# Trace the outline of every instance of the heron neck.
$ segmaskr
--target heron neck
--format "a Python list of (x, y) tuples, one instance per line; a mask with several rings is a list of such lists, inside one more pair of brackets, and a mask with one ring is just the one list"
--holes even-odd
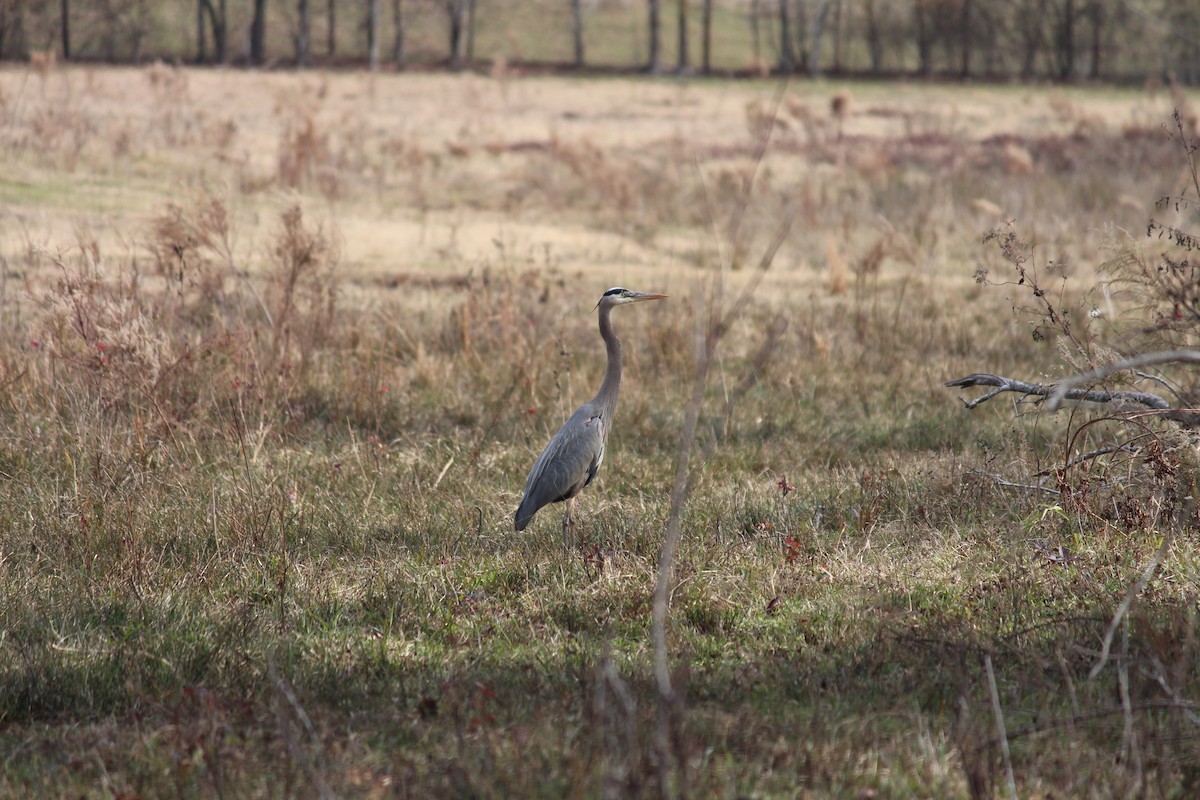
[(599, 315), (599, 327), (601, 336), (605, 343), (607, 354), (607, 365), (604, 379), (593, 402), (603, 406), (606, 418), (610, 418), (615, 410), (622, 376), (622, 357), (621, 344), (613, 329), (610, 316), (611, 306), (601, 307)]

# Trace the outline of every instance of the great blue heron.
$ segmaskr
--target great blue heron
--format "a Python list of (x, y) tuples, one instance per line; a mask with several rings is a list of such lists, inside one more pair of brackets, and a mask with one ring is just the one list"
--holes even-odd
[(538, 510), (551, 503), (569, 500), (563, 523), (564, 537), (569, 533), (571, 507), (574, 497), (593, 480), (602, 462), (616, 407), (622, 374), (621, 344), (613, 330), (610, 314), (613, 307), (641, 301), (663, 299), (666, 295), (636, 292), (616, 286), (605, 292), (597, 304), (599, 311), (599, 329), (607, 351), (607, 366), (604, 379), (595, 397), (577, 410), (556, 433), (534, 464), (526, 481), (522, 500), (516, 512), (515, 525), (517, 531), (524, 530)]

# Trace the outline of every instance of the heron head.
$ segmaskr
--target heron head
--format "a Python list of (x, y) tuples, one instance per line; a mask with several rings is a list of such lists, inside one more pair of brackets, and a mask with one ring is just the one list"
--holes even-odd
[(596, 307), (604, 306), (609, 307), (622, 304), (651, 300), (666, 299), (668, 295), (639, 292), (620, 287), (615, 287), (606, 291), (599, 300)]

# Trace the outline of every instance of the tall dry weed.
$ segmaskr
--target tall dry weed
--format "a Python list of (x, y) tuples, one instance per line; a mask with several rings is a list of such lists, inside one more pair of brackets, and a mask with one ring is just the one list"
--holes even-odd
[(30, 65), (41, 81), (43, 85), (43, 92), (45, 83), (48, 78), (55, 70), (57, 63), (57, 52), (53, 49), (45, 50), (31, 50), (29, 54), (29, 59)]
[[(168, 294), (163, 298), (171, 313), (206, 314), (216, 313), (226, 295), (226, 282), (234, 273), (232, 230), (228, 209), (224, 203), (211, 195), (203, 195), (187, 208), (170, 202), (164, 212), (152, 220), (149, 247), (159, 276), (168, 282)], [(204, 325), (204, 319), (187, 320), (192, 325)]]
[[(553, 135), (547, 142), (510, 144), (499, 150), (524, 154), (519, 167), (508, 175), (501, 195), (479, 198), (485, 204), (500, 204), (509, 212), (549, 208), (567, 210), (580, 217), (589, 225), (611, 226), (641, 241), (648, 241), (665, 225), (681, 223), (696, 224), (706, 221), (706, 210), (701, 185), (676, 141), (648, 151), (614, 153), (585, 138), (572, 140)], [(465, 191), (480, 192), (479, 187), (465, 186)]]
[(49, 103), (37, 107), (30, 114), (23, 130), (18, 135), (18, 145), (35, 153), (39, 160), (48, 164), (60, 164), (68, 171), (75, 171), (89, 144), (95, 141), (101, 129), (99, 121), (76, 104), (62, 103)]
[(301, 378), (311, 366), (315, 352), (329, 341), (332, 335), (337, 307), (337, 271), (339, 252), (336, 242), (321, 226), (308, 224), (299, 205), (292, 205), (281, 214), (279, 227), (270, 251), (270, 265), (266, 275), (265, 301), (271, 312), (271, 364), (283, 376), (298, 367)]
[(336, 197), (338, 192), (338, 177), (334, 169), (329, 134), (319, 130), (314, 116), (306, 114), (289, 118), (281, 135), (278, 163), (278, 174), (281, 185), (291, 188), (319, 187), (326, 196)]
[(269, 250), (269, 265), (258, 278), (249, 276), (235, 261), (231, 215), (223, 202), (205, 194), (189, 206), (171, 205), (151, 223), (148, 245), (155, 269), (147, 274), (136, 257), (107, 258), (96, 241), (84, 239), (70, 252), (41, 254), (60, 274), (43, 294), (35, 338), (36, 365), (26, 382), (30, 389), (56, 399), (63, 412), (86, 419), (102, 414), (115, 429), (140, 441), (222, 437), (228, 429), (224, 421), (232, 408), (244, 425), (248, 414), (259, 429), (284, 422), (293, 393), (312, 389), (312, 365), (321, 349), (331, 343), (337, 315), (337, 247), (322, 226), (308, 224), (298, 206), (284, 210)]
[(380, 181), (383, 158), (368, 147), (368, 137), (363, 120), (342, 115), (333, 120), (323, 113), (328, 95), (328, 83), (320, 83), (316, 87), (306, 84), (295, 90), (281, 93), (276, 102), (275, 113), (280, 125), (280, 134), (275, 178), (280, 185), (294, 189), (315, 189), (329, 200), (338, 199), (355, 181), (373, 180), (377, 186)]
[(159, 143), (171, 148), (183, 148), (211, 142), (211, 127), (207, 120), (208, 110), (197, 108), (191, 99), (188, 75), (183, 69), (159, 61), (147, 68), (144, 74), (151, 94), (154, 98), (152, 119), (148, 121), (146, 129), (142, 134), (148, 141)]
[(840, 295), (847, 292), (849, 268), (839, 249), (837, 238), (830, 232), (826, 237), (825, 245), (828, 270), (827, 288), (832, 295)]

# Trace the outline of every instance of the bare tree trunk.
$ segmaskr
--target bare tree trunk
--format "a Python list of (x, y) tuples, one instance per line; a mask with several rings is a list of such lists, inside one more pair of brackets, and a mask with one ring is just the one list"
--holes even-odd
[(310, 65), (310, 47), (311, 25), (310, 0), (298, 0), (298, 27), (295, 39), (295, 45), (296, 67), (303, 68)]
[(789, 0), (779, 0), (780, 36), (780, 55), (779, 68), (782, 73), (787, 74), (792, 72), (795, 65), (789, 21)]
[(142, 51), (143, 43), (149, 32), (147, 8), (145, 2), (140, 2), (134, 7), (131, 17), (132, 26), (127, 31), (131, 46), (131, 55), (134, 64), (142, 64)]
[(447, 14), (449, 29), (448, 55), (450, 68), (456, 70), (461, 68), (460, 48), (461, 34), (461, 23), (458, 10), (458, 0), (444, 0), (445, 10)]
[(467, 0), (444, 0), (444, 6), (449, 18), (449, 27), (450, 69), (457, 71), (462, 70), (465, 66), (467, 51)]
[(226, 63), (228, 56), (228, 31), (227, 0), (219, 0), (218, 8), (214, 9), (210, 0), (208, 0), (208, 6), (212, 20), (214, 36), (215, 60), (221, 64)]
[(706, 75), (711, 74), (712, 27), (713, 15), (713, 0), (704, 0), (702, 10), (702, 72)]
[(69, 0), (61, 0), (60, 12), (61, 16), (61, 39), (63, 54), (62, 52), (63, 60), (69, 60), (71, 56), (70, 43), (70, 25)]
[(1092, 42), (1092, 55), (1089, 73), (1091, 79), (1098, 80), (1101, 75), (1101, 54), (1102, 50), (1104, 14), (1103, 4), (1097, 0), (1093, 0), (1091, 4)]
[(913, 4), (916, 27), (918, 58), (918, 72), (927, 77), (932, 71), (933, 28), (931, 17), (931, 11), (927, 6), (929, 0), (918, 0)]
[(808, 70), (810, 66), (810, 41), (808, 27), (807, 0), (788, 0), (792, 6), (789, 22), (792, 30), (791, 35), (793, 71)]
[(265, 61), (265, 24), (266, 0), (254, 0), (252, 21), (250, 31), (250, 62), (255, 65), (262, 65)]
[(661, 52), (660, 48), (661, 38), (661, 0), (648, 0), (649, 28), (649, 49), (647, 71), (654, 73), (661, 72)]
[(834, 73), (840, 73), (842, 69), (842, 0), (834, 0), (833, 45), (834, 45), (833, 64), (832, 68)]
[(331, 57), (335, 54), (336, 48), (336, 11), (335, 0), (327, 0), (326, 8), (327, 24), (326, 49), (327, 56)]
[[(198, 64), (204, 64), (206, 61), (206, 48), (205, 25), (205, 4), (204, 0), (197, 0), (196, 9), (197, 54), (196, 60)], [(68, 0), (63, 0), (64, 5)]]
[(380, 0), (369, 0), (368, 5), (367, 33), (368, 39), (368, 53), (369, 69), (377, 72), (379, 64), (379, 32), (380, 10)]
[(111, 9), (109, 9), (105, 20), (103, 40), (104, 61), (112, 64), (115, 60), (116, 38), (116, 20), (113, 18)]
[[(1003, 15), (995, 4), (984, 3), (976, 6), (977, 15), (975, 27), (977, 35), (973, 38), (977, 52), (982, 46), (983, 62), (983, 75), (993, 77), (1007, 73), (1008, 69), (1007, 55), (1009, 50), (1008, 42), (1003, 41), (1001, 31), (1005, 26)], [(975, 70), (979, 69), (977, 60)], [(982, 33), (982, 42), (978, 35)]]
[(805, 60), (807, 71), (814, 76), (822, 74), (822, 63), (821, 56), (824, 33), (827, 26), (829, 14), (833, 6), (833, 0), (823, 0), (812, 26), (811, 39), (811, 45), (806, 47)]
[(1043, 45), (1043, 22), (1046, 12), (1046, 0), (1026, 0), (1017, 11), (1017, 15), (1020, 21), (1018, 26), (1022, 48), (1021, 75), (1022, 79), (1029, 80), (1034, 76), (1037, 58)]
[(760, 4), (763, 0), (751, 0), (751, 5), (749, 15), (749, 21), (751, 26), (754, 62), (756, 66), (762, 64), (761, 32), (760, 25)]
[(574, 51), (574, 65), (576, 69), (582, 69), (585, 64), (583, 29), (583, 23), (582, 0), (571, 0), (572, 28)]
[(475, 54), (475, 21), (476, 17), (475, 13), (477, 0), (466, 0), (465, 16), (464, 25), (466, 32), (466, 45), (465, 62), (469, 64), (474, 62)]
[(677, 60), (677, 72), (686, 74), (690, 69), (688, 47), (688, 0), (677, 0), (678, 49)]
[(392, 0), (392, 6), (394, 25), (394, 34), (392, 60), (397, 70), (403, 70), (406, 65), (406, 50), (405, 31), (402, 6), (402, 0)]
[(961, 48), (961, 75), (964, 79), (970, 77), (970, 61), (972, 44), (971, 39), (971, 21), (972, 0), (962, 0), (962, 6), (960, 26)]
[(866, 36), (872, 72), (878, 75), (882, 70), (882, 35), (877, 14), (876, 0), (866, 0)]
[(1056, 21), (1056, 53), (1060, 80), (1067, 81), (1073, 76), (1075, 65), (1075, 33), (1074, 29), (1075, 17), (1075, 5), (1074, 0), (1063, 0), (1061, 9)]

